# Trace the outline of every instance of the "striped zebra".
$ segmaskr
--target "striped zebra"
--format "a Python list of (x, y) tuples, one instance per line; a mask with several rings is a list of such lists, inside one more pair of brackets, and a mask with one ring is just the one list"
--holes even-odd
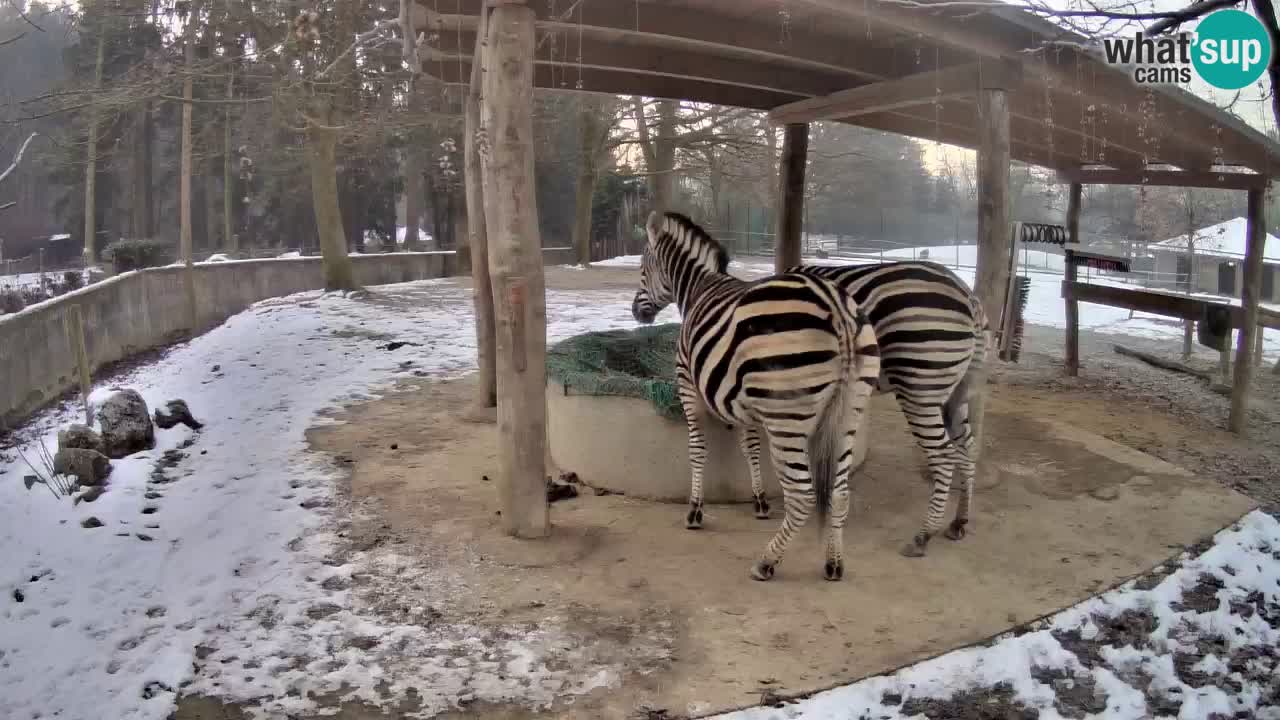
[[(881, 379), (894, 393), (916, 440), (926, 456), (934, 484), (923, 527), (901, 551), (908, 557), (924, 556), (929, 541), (941, 528), (954, 476), (958, 474), (961, 486), (955, 516), (944, 534), (953, 541), (963, 539), (972, 509), (976, 449), (969, 419), (971, 393), (980, 392), (985, 381), (982, 371), (990, 339), (988, 321), (978, 298), (956, 274), (940, 264), (922, 261), (904, 261), (856, 266), (803, 265), (788, 269), (828, 279), (842, 288), (865, 313), (874, 327), (882, 356)], [(753, 489), (760, 490), (756, 480), (759, 464), (758, 455), (747, 458), (752, 466)]]
[(699, 419), (703, 406), (719, 421), (738, 426), (743, 448), (759, 444), (759, 430), (763, 427), (784, 497), (785, 518), (751, 571), (753, 579), (770, 580), (791, 538), (816, 508), (826, 541), (825, 578), (838, 581), (843, 575), (843, 527), (848, 513), (853, 441), (880, 370), (879, 355), (872, 327), (847, 294), (814, 273), (781, 274), (749, 282), (727, 274), (729, 256), (719, 243), (683, 214), (650, 215), (647, 225), (648, 242), (643, 254), (641, 286), (633, 299), (632, 314), (639, 323), (650, 324), (667, 304), (676, 303), (683, 317), (677, 351), (677, 390), (688, 427), (692, 488), (686, 523), (689, 528), (700, 528), (703, 518), (702, 476), (707, 450)]

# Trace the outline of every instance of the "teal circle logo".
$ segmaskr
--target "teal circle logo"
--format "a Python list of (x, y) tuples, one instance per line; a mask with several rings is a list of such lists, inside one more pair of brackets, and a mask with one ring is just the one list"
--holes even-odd
[(1193, 64), (1200, 76), (1212, 86), (1226, 90), (1237, 90), (1256, 82), (1267, 69), (1273, 50), (1270, 38), (1261, 22), (1251, 14), (1240, 10), (1226, 9), (1210, 13), (1197, 26), (1192, 57)]

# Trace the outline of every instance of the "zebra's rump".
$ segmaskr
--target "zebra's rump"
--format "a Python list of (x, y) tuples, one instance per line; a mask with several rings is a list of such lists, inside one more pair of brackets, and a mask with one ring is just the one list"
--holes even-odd
[(985, 324), (973, 294), (962, 280), (945, 266), (927, 261), (901, 261), (857, 266), (800, 265), (799, 271), (830, 280), (850, 296), (873, 324), (881, 352), (881, 374), (900, 395), (923, 404), (936, 404), (948, 398), (969, 368)]
[(810, 423), (826, 402), (833, 387), (842, 379), (844, 368), (835, 314), (843, 309), (843, 301), (834, 287), (804, 275), (795, 274), (762, 279), (751, 283), (707, 288), (686, 314), (679, 348), (710, 409), (723, 420), (733, 422), (757, 422), (763, 415), (804, 425)]

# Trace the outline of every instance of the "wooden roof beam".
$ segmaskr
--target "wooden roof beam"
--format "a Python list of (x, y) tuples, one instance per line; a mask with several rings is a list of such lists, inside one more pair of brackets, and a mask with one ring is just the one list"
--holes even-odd
[[(777, 26), (728, 18), (723, 15), (677, 5), (665, 5), (586, 2), (578, 6), (582, 17), (547, 17), (543, 10), (537, 25), (540, 34), (553, 33), (576, 40), (579, 33), (606, 42), (622, 38), (660, 47), (681, 47), (691, 52), (765, 62), (773, 65), (848, 75), (850, 81), (876, 81), (885, 78), (885, 69), (903, 65), (892, 49), (881, 48), (869, 43), (850, 43), (843, 39), (793, 30), (793, 35), (786, 45), (780, 44)], [(450, 14), (423, 7), (415, 15), (415, 28), (442, 36), (460, 31), (474, 32), (478, 24), (478, 0), (463, 0), (463, 12)], [(944, 54), (939, 61), (956, 62), (955, 54)]]
[(1156, 170), (1117, 170), (1097, 168), (1059, 170), (1059, 182), (1092, 185), (1138, 185), (1184, 187), (1231, 190), (1252, 190), (1265, 189), (1269, 181), (1266, 175), (1235, 172), (1212, 172)]
[[(825, 94), (849, 86), (850, 74), (786, 66), (774, 66), (758, 61), (711, 56), (681, 48), (664, 49), (656, 52), (639, 44), (628, 42), (606, 42), (594, 37), (575, 37), (539, 43), (535, 51), (535, 63), (556, 66), (564, 76), (570, 89), (575, 85), (577, 67), (630, 72), (756, 88), (802, 98)], [(474, 33), (461, 31), (457, 33), (442, 33), (435, 39), (426, 59), (442, 62), (452, 62), (470, 58), (475, 39)]]
[[(1095, 138), (1069, 125), (1044, 126), (1042, 117), (1010, 110), (1011, 140), (1029, 147), (1044, 147), (1047, 151), (1051, 149), (1053, 155), (1073, 158), (1073, 167), (1091, 162), (1090, 151)], [(936, 106), (916, 106), (895, 111), (899, 116), (911, 117), (929, 124), (937, 122), (976, 137), (977, 109), (970, 101), (954, 101)], [(1113, 144), (1107, 148), (1110, 156), (1108, 164), (1118, 168), (1140, 169), (1144, 164), (1143, 153), (1134, 149)], [(859, 125), (860, 119), (856, 117), (848, 121)]]
[[(764, 110), (797, 99), (795, 94), (689, 79), (676, 83), (661, 75), (640, 74), (633, 71), (585, 68), (579, 73), (575, 67), (571, 79), (563, 66), (539, 64), (534, 67), (533, 80), (534, 86), (540, 89), (623, 95), (638, 95), (655, 98), (708, 103), (759, 110)], [(424, 60), (424, 72), (446, 84), (465, 85), (469, 83), (471, 63), (469, 59), (451, 59), (441, 62), (428, 59)], [(576, 88), (579, 78), (582, 84), (582, 88)]]
[[(936, 140), (942, 143), (976, 150), (977, 134), (972, 128), (946, 123), (938, 123), (931, 119), (891, 111), (857, 117), (854, 124), (871, 129), (879, 130), (926, 140)], [(1013, 159), (1057, 170), (1072, 168), (1079, 166), (1079, 159), (1054, 148), (1052, 152), (1042, 144), (1022, 141), (1011, 137), (1011, 152)]]
[(772, 109), (770, 119), (779, 124), (811, 122), (840, 118), (845, 119), (945, 100), (972, 97), (982, 86), (1015, 87), (1021, 82), (1021, 68), (1016, 62), (995, 62), (970, 64), (915, 74), (840, 91), (824, 96), (794, 102)]
[[(1039, 38), (1039, 34), (1017, 23), (1007, 23), (1016, 32), (999, 34), (967, 26), (967, 20), (932, 12), (926, 7), (913, 7), (875, 0), (867, 2), (852, 2), (848, 0), (796, 0), (801, 4), (846, 17), (855, 17), (884, 24), (902, 31), (924, 36), (931, 42), (944, 44), (953, 48), (968, 51), (987, 58), (1013, 58)], [(966, 15), (988, 21), (1001, 17), (1003, 8), (979, 9), (965, 9)]]

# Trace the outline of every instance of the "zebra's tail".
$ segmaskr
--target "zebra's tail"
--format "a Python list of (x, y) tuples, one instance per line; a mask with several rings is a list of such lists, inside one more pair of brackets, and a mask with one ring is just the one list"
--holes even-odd
[(829, 398), (820, 415), (814, 433), (810, 436), (809, 449), (811, 476), (816, 498), (816, 513), (819, 519), (819, 530), (824, 529), (830, 509), (836, 474), (851, 412), (853, 423), (860, 423), (880, 375), (880, 351), (873, 327), (862, 311), (851, 298), (846, 298), (848, 313), (836, 313), (840, 317), (838, 328), (843, 364), (842, 378)]

